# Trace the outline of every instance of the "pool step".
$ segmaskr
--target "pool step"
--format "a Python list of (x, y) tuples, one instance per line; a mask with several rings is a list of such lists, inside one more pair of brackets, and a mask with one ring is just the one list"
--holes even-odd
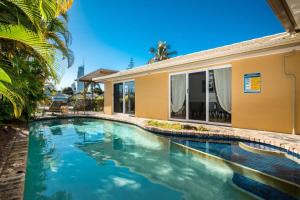
[(284, 193), (270, 186), (261, 183), (246, 177), (240, 174), (236, 173), (234, 173), (232, 180), (233, 184), (239, 188), (240, 188), (245, 191), (255, 195), (263, 199), (276, 200), (296, 200), (298, 199), (286, 193)]
[(296, 198), (300, 199), (300, 185), (271, 175), (265, 173), (245, 166), (222, 158), (190, 147), (173, 141), (171, 142), (179, 146), (185, 152), (189, 152), (202, 157), (206, 159), (210, 159), (215, 161), (219, 164), (224, 166), (229, 167), (236, 173), (241, 174), (246, 177), (259, 183), (270, 186), (271, 187), (277, 189), (277, 190), (290, 195)]
[(274, 155), (288, 158), (288, 159), (292, 160), (297, 163), (300, 164), (300, 158), (297, 157), (289, 154), (286, 152), (281, 151), (274, 148), (268, 147), (265, 145), (258, 144), (252, 145), (248, 144), (244, 142), (239, 142), (239, 147), (247, 151), (254, 153), (269, 155)]

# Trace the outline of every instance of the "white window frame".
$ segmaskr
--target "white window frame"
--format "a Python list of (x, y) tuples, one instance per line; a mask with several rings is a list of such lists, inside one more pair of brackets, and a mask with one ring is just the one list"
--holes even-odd
[[(169, 87), (168, 112), (168, 116), (169, 120), (174, 121), (192, 122), (199, 123), (203, 123), (217, 125), (228, 126), (232, 126), (232, 122), (230, 123), (210, 122), (209, 119), (209, 71), (211, 70), (228, 68), (232, 68), (232, 64), (228, 64), (224, 65), (210, 67), (207, 67), (195, 70), (188, 70), (179, 72), (169, 73), (169, 84), (168, 89)], [(189, 119), (189, 92), (188, 94), (189, 86), (189, 74), (196, 73), (198, 72), (206, 72), (206, 120), (193, 120)], [(171, 115), (171, 76), (175, 75), (179, 75), (181, 74), (185, 74), (186, 78), (186, 115), (185, 119), (180, 119), (172, 118)]]
[[(125, 97), (125, 83), (130, 82), (134, 82), (134, 87), (135, 85), (135, 79), (127, 79), (129, 80), (117, 81), (113, 82), (112, 93), (112, 108), (113, 114), (119, 115), (117, 114), (123, 115), (127, 115), (127, 116), (131, 115), (131, 116), (134, 114), (127, 114), (126, 112)], [(123, 111), (119, 113), (114, 111), (114, 85), (117, 84), (118, 84), (121, 83), (123, 84), (123, 96), (122, 94), (123, 98), (122, 96), (123, 100)]]

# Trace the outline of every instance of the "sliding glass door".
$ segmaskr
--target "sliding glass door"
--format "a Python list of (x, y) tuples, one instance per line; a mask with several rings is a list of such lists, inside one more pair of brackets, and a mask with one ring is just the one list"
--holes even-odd
[(125, 113), (128, 114), (134, 114), (135, 112), (135, 86), (134, 81), (124, 82), (124, 92), (125, 108)]
[(134, 81), (125, 81), (127, 82), (115, 83), (114, 86), (114, 100), (113, 98), (114, 111), (115, 113), (119, 113), (134, 114), (135, 112), (135, 85)]
[(196, 72), (189, 72), (171, 75), (170, 78), (170, 118), (173, 119), (197, 121), (202, 121), (218, 123), (231, 123), (231, 67), (220, 67), (222, 68), (208, 69)]
[(180, 75), (175, 75), (171, 76), (170, 85), (171, 83), (170, 98), (170, 106), (171, 114), (170, 112), (171, 118), (178, 119), (186, 119), (186, 74), (178, 74)]
[(118, 83), (114, 84), (114, 112), (117, 113), (123, 113), (123, 83)]
[(221, 68), (223, 69), (219, 69), (209, 70), (209, 122), (227, 123), (231, 123), (231, 87), (232, 89), (231, 82), (231, 68)]
[(205, 72), (190, 73), (188, 77), (188, 84), (189, 88), (188, 91), (188, 95), (189, 107), (188, 105), (189, 111), (189, 119), (192, 120), (198, 120), (205, 121), (206, 119), (206, 72), (204, 71)]

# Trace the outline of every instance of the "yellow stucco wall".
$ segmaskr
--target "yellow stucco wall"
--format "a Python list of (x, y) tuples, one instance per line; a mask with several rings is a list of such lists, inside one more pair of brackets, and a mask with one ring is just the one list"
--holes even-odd
[(104, 85), (104, 113), (107, 114), (111, 115), (113, 112), (112, 97), (113, 93), (112, 82), (106, 82)]
[[(289, 133), (292, 129), (291, 122), (291, 83), (288, 77), (284, 75), (283, 62), (283, 55), (274, 55), (269, 56), (247, 59), (232, 63), (232, 123), (233, 127), (264, 130)], [(262, 81), (261, 89), (261, 93), (249, 94), (243, 92), (243, 75), (249, 73), (254, 73), (256, 72), (260, 72)]]
[(168, 87), (168, 73), (160, 73), (158, 74), (154, 74), (135, 78), (136, 96), (136, 113), (135, 111), (137, 117), (142, 117), (167, 120), (168, 118), (168, 94), (169, 96)]
[[(291, 133), (292, 129), (292, 80), (284, 74), (284, 70), (283, 66), (284, 60), (284, 54), (273, 55), (246, 59), (229, 63), (226, 64), (232, 64), (232, 126), (235, 127), (262, 130)], [(169, 74), (165, 72), (135, 78), (136, 96), (136, 116), (141, 117), (167, 120), (168, 116), (169, 86)], [(296, 133), (300, 134), (300, 65), (300, 53), (296, 53), (286, 59), (286, 63), (287, 69), (297, 77), (296, 114)], [(261, 72), (262, 84), (261, 93), (251, 94), (245, 94), (243, 89), (244, 74), (252, 73)], [(105, 96), (104, 111), (108, 114), (112, 114), (112, 84), (108, 82), (105, 86)], [(203, 66), (198, 67), (203, 69)]]

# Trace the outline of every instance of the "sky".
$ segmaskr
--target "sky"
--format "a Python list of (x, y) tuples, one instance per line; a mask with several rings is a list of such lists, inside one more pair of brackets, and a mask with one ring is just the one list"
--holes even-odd
[(85, 74), (101, 68), (105, 68), (117, 70), (123, 70), (127, 68), (131, 57), (133, 58), (135, 67), (141, 66), (147, 63), (151, 56), (149, 52), (150, 47), (155, 47), (159, 40), (167, 42), (171, 46), (171, 50), (177, 50), (178, 56), (234, 43), (277, 33), (285, 31), (268, 4), (266, 0), (152, 0), (74, 0), (73, 5), (69, 12), (69, 22), (68, 27), (72, 35), (72, 43), (71, 47), (75, 56), (75, 61), (73, 66), (64, 70), (58, 89), (70, 86), (76, 78), (78, 66), (85, 64)]

